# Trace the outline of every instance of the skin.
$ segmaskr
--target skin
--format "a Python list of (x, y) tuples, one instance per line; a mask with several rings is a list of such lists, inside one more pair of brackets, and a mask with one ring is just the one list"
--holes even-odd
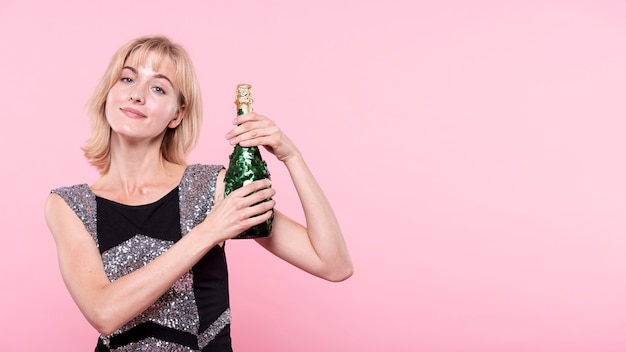
[[(214, 208), (203, 222), (193, 229), (163, 254), (145, 266), (113, 282), (109, 281), (104, 271), (101, 256), (95, 243), (82, 222), (59, 195), (50, 194), (45, 205), (45, 218), (56, 243), (60, 270), (68, 290), (84, 316), (101, 334), (109, 335), (151, 305), (212, 248), (274, 215), (271, 237), (255, 240), (262, 246), (275, 255), (311, 274), (330, 281), (343, 281), (352, 275), (353, 267), (339, 226), (331, 207), (296, 146), (268, 117), (255, 113), (237, 116), (233, 123), (234, 127), (225, 135), (231, 145), (263, 146), (287, 167), (301, 202), (307, 226), (299, 224), (274, 208), (274, 201), (261, 202), (276, 195), (268, 180), (256, 181), (233, 192), (224, 198), (224, 170), (219, 174)], [(111, 128), (111, 169), (90, 186), (95, 195), (129, 205), (142, 205), (158, 200), (178, 185), (186, 167), (168, 162), (160, 155), (160, 145), (167, 128), (174, 128), (180, 124), (184, 107), (178, 106), (178, 88), (173, 63), (166, 59), (155, 69), (134, 60), (132, 55), (127, 61), (119, 81), (111, 89), (107, 97), (106, 116)]]

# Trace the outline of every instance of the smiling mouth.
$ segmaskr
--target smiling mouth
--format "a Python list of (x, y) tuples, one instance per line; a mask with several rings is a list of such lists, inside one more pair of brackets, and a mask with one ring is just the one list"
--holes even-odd
[(131, 118), (146, 118), (146, 115), (145, 115), (139, 111), (131, 108), (120, 108), (121, 111), (126, 115)]

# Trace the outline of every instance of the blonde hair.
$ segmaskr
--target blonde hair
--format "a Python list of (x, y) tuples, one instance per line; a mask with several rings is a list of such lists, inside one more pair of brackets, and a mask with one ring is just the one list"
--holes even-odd
[(135, 54), (139, 62), (150, 63), (157, 66), (164, 59), (169, 58), (175, 67), (176, 71), (176, 80), (179, 87), (179, 107), (183, 116), (181, 123), (175, 128), (168, 128), (161, 144), (161, 154), (165, 160), (182, 165), (186, 165), (186, 156), (198, 141), (202, 117), (202, 99), (199, 85), (192, 62), (186, 50), (166, 37), (162, 36), (144, 36), (132, 40), (121, 47), (113, 56), (102, 78), (88, 103), (87, 109), (91, 120), (91, 135), (82, 147), (85, 156), (92, 166), (96, 167), (101, 174), (107, 173), (110, 167), (110, 146), (111, 128), (106, 118), (105, 108), (108, 93), (120, 78), (124, 64), (131, 54)]

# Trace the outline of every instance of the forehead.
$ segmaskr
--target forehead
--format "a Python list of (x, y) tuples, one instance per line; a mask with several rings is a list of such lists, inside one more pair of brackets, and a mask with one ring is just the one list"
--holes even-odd
[(161, 52), (153, 50), (143, 50), (139, 49), (132, 52), (126, 59), (123, 66), (129, 66), (138, 69), (148, 69), (158, 74), (165, 75), (175, 84), (178, 82), (177, 68), (175, 62), (168, 53)]

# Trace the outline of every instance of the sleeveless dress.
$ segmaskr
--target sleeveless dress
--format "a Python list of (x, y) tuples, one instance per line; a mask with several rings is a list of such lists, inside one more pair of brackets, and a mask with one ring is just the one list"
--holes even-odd
[[(217, 175), (224, 166), (195, 164), (187, 166), (180, 184), (165, 196), (153, 203), (136, 206), (129, 206), (96, 196), (86, 183), (51, 190), (60, 195), (80, 218), (98, 246), (108, 279), (114, 281), (142, 267), (162, 254), (194, 227), (204, 220), (213, 207)], [(224, 248), (216, 245), (188, 272), (176, 281), (171, 288), (147, 309), (109, 336), (100, 335), (95, 351), (113, 351), (117, 352), (134, 351), (232, 351), (230, 333), (231, 312), (229, 306), (228, 277)]]

